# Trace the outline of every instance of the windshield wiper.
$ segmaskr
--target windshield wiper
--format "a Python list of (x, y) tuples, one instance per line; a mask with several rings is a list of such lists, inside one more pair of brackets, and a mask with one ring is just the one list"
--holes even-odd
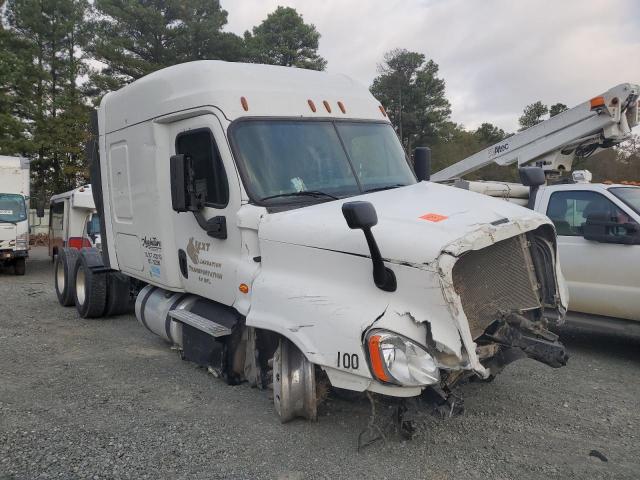
[(260, 201), (263, 201), (276, 198), (289, 197), (304, 196), (321, 197), (325, 197), (336, 200), (339, 198), (331, 194), (320, 191), (311, 190), (307, 191), (292, 192), (279, 194), (278, 194), (265, 197), (260, 199)]
[(17, 225), (17, 221), (13, 221), (9, 220), (0, 219), (0, 223), (13, 223), (11, 224)]
[(363, 194), (364, 193), (369, 193), (379, 191), (387, 190), (402, 187), (407, 185), (404, 184), (393, 184), (395, 185), (390, 185), (379, 187), (364, 190)]

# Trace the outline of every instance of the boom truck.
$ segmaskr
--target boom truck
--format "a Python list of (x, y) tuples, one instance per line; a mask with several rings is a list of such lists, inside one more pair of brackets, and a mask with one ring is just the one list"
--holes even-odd
[(28, 206), (30, 191), (30, 177), (29, 160), (21, 157), (0, 156), (0, 265), (12, 266), (16, 275), (24, 275), (26, 270), (26, 261), (29, 249), (29, 235)]
[[(566, 309), (566, 288), (557, 263), (557, 246), (552, 222), (542, 214), (497, 199), (417, 179), (382, 105), (363, 87), (346, 76), (293, 68), (202, 60), (159, 70), (105, 96), (92, 119), (93, 137), (88, 147), (93, 195), (101, 223), (102, 252), (84, 247), (75, 258), (58, 255), (66, 282), (75, 284), (75, 305), (82, 317), (102, 317), (106, 301), (118, 303), (133, 291), (137, 319), (146, 328), (179, 349), (183, 358), (206, 367), (231, 384), (246, 381), (261, 388), (272, 386), (275, 409), (282, 422), (297, 417), (316, 419), (320, 385), (402, 398), (420, 395), (427, 387), (445, 392), (465, 377), (489, 378), (515, 359), (529, 357), (556, 368), (567, 363), (566, 350), (547, 326), (562, 323)], [(125, 276), (129, 291), (113, 292), (108, 286), (111, 275)]]
[[(430, 179), (524, 205), (549, 217), (555, 224), (562, 269), (568, 284), (570, 318), (572, 322), (587, 325), (595, 330), (640, 334), (640, 270), (637, 266), (640, 255), (640, 187), (622, 184), (594, 184), (588, 171), (576, 171), (568, 178), (561, 175), (571, 170), (574, 159), (587, 157), (603, 149), (613, 147), (628, 139), (640, 119), (639, 97), (640, 85), (625, 83), (492, 146), (432, 175)], [(508, 165), (518, 162), (523, 184), (489, 181), (469, 181), (458, 178), (489, 164)]]

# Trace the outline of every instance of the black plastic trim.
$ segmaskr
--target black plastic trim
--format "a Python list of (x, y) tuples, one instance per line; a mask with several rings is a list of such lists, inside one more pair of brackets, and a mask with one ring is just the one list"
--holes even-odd
[(100, 218), (100, 227), (102, 235), (102, 259), (105, 267), (111, 268), (109, 255), (105, 215), (104, 212), (103, 195), (101, 173), (99, 150), (99, 133), (98, 114), (96, 110), (92, 110), (90, 114), (90, 136), (86, 146), (86, 156), (89, 161), (91, 188), (95, 206)]

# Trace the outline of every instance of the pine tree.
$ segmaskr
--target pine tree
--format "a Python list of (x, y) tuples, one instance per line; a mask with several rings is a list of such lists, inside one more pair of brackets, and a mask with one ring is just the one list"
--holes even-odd
[(296, 67), (317, 70), (324, 70), (327, 64), (326, 60), (317, 53), (320, 35), (313, 24), (307, 24), (294, 8), (278, 6), (260, 25), (253, 27), (252, 32), (245, 32), (245, 41), (250, 61), (258, 63)]
[(402, 49), (396, 49), (385, 54), (384, 63), (378, 67), (380, 75), (374, 79), (370, 90), (376, 98), (381, 101), (397, 131), (400, 138), (407, 151), (418, 145), (435, 145), (449, 129), (450, 104), (445, 95), (445, 81), (438, 77), (438, 65), (431, 60), (426, 61), (423, 54)]
[(238, 60), (243, 54), (242, 39), (231, 33), (221, 31), (227, 20), (227, 12), (222, 9), (218, 0), (95, 0), (91, 27), (95, 35), (89, 49), (92, 57), (106, 65), (101, 71), (92, 75), (95, 95), (117, 89), (130, 82), (159, 69), (187, 61), (207, 59)]
[(23, 93), (20, 108), (13, 116), (23, 127), (28, 141), (21, 153), (32, 159), (32, 196), (41, 202), (52, 193), (69, 189), (86, 180), (86, 172), (83, 146), (86, 135), (87, 108), (78, 87), (78, 78), (85, 72), (81, 53), (86, 44), (85, 14), (88, 6), (86, 0), (11, 0), (7, 2), (5, 14), (8, 28), (13, 38), (22, 48), (13, 51), (21, 58), (18, 64), (26, 67), (21, 71), (22, 79), (20, 89)]

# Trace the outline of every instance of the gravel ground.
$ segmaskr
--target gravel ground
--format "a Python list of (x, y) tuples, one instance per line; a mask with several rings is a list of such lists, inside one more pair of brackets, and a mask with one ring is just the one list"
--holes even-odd
[[(356, 452), (357, 434), (366, 426), (369, 413), (367, 399), (329, 398), (317, 423), (296, 421), (283, 425), (278, 421), (267, 393), (243, 385), (230, 387), (180, 357), (158, 338), (142, 328), (131, 315), (96, 321), (79, 320), (74, 309), (59, 307), (53, 290), (51, 265), (44, 249), (33, 249), (25, 277), (14, 277), (8, 270), (0, 274), (0, 480), (54, 478), (74, 479), (139, 478), (159, 479), (266, 478), (428, 478), (432, 479), (615, 478), (637, 479), (640, 475), (640, 417), (640, 340), (597, 336), (575, 330), (562, 331), (571, 356), (569, 366), (556, 370), (526, 359), (509, 366), (493, 383), (468, 383), (458, 390), (465, 399), (466, 413), (461, 416), (445, 419), (429, 418), (427, 427), (411, 442), (394, 437)], [(604, 454), (608, 462), (589, 455), (593, 449)]]

